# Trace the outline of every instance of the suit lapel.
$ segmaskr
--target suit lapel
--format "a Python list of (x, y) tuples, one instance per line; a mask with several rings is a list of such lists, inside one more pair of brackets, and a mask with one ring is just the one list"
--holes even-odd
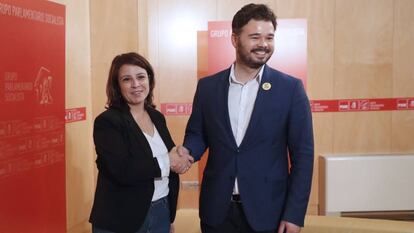
[(264, 111), (266, 105), (271, 103), (267, 103), (269, 98), (267, 98), (267, 94), (268, 96), (272, 90), (270, 89), (265, 91), (262, 87), (263, 83), (270, 83), (270, 85), (273, 85), (271, 78), (270, 80), (270, 75), (268, 75), (268, 69), (267, 65), (265, 65), (262, 76), (258, 91), (254, 105), (254, 106), (246, 132), (240, 146), (242, 146), (248, 142), (250, 138), (252, 138), (259, 128), (258, 126), (260, 122), (260, 116), (263, 114), (269, 114)]
[(232, 130), (230, 120), (228, 105), (228, 103), (229, 81), (230, 69), (228, 69), (227, 72), (224, 72), (219, 84), (220, 86), (217, 90), (217, 98), (218, 96), (217, 107), (218, 113), (222, 114), (221, 115), (220, 118), (222, 121), (219, 122), (224, 122), (224, 130), (227, 134), (227, 138), (229, 139), (231, 144), (235, 147), (237, 147), (237, 144), (234, 136)]

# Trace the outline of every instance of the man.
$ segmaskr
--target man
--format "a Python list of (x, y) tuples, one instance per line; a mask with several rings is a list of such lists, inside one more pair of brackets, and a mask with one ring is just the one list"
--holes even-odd
[[(310, 193), (313, 165), (313, 137), (312, 122), (309, 102), (300, 80), (268, 67), (266, 63), (274, 51), (274, 41), (276, 26), (276, 18), (271, 9), (261, 4), (248, 4), (237, 12), (232, 21), (232, 43), (236, 50), (236, 60), (230, 68), (200, 80), (194, 97), (193, 108), (186, 130), (184, 144), (179, 150), (180, 154), (190, 153), (197, 162), (208, 147), (209, 155), (204, 172), (200, 197), (200, 208), (201, 228), (204, 233), (243, 233), (247, 232), (274, 233), (298, 233), (303, 225)], [(289, 157), (292, 164), (289, 172)]]

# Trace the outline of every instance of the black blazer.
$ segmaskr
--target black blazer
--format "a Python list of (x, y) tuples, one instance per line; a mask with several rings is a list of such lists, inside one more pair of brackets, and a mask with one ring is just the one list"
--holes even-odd
[[(97, 155), (97, 167), (99, 171), (94, 201), (89, 221), (96, 227), (120, 233), (137, 232), (142, 225), (149, 209), (154, 191), (154, 178), (161, 177), (161, 171), (156, 158), (154, 159), (150, 146), (141, 130), (134, 120), (128, 108), (122, 109), (111, 108), (100, 114), (95, 120), (93, 136)], [(158, 111), (149, 107), (147, 111), (150, 117), (166, 146), (169, 151), (174, 147), (174, 143), (168, 130), (164, 116)], [(169, 183), (169, 193), (168, 197), (170, 206), (170, 221), (174, 222), (176, 209), (179, 185), (179, 175), (170, 170)]]

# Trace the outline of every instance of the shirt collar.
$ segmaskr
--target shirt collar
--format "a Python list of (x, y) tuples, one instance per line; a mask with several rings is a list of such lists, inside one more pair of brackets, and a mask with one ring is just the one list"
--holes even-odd
[[(234, 68), (235, 66), (234, 62), (231, 66), (231, 68), (229, 78), (229, 83), (231, 84), (233, 83), (242, 84), (242, 83), (236, 80), (235, 76), (235, 72)], [(264, 65), (262, 65), (259, 71), (254, 79), (256, 80), (258, 84), (260, 84), (263, 74), (264, 69)], [(251, 81), (250, 79), (249, 82)]]

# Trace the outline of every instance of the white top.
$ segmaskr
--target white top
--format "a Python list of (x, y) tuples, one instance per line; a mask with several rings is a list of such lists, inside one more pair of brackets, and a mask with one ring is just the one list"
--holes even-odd
[[(230, 120), (232, 131), (236, 141), (238, 147), (240, 145), (246, 132), (253, 111), (254, 105), (256, 99), (260, 84), (264, 66), (261, 67), (256, 77), (250, 80), (244, 84), (238, 81), (235, 76), (234, 67), (234, 63), (231, 68), (229, 79), (230, 84), (228, 94), (228, 107)], [(236, 177), (233, 194), (239, 194), (237, 179)]]
[(143, 132), (150, 146), (152, 151), (153, 157), (157, 158), (157, 160), (161, 170), (161, 177), (154, 179), (154, 184), (155, 188), (153, 196), (151, 201), (155, 201), (168, 195), (169, 191), (168, 183), (169, 185), (170, 162), (168, 152), (166, 146), (154, 125), (154, 134), (152, 137), (146, 133)]

